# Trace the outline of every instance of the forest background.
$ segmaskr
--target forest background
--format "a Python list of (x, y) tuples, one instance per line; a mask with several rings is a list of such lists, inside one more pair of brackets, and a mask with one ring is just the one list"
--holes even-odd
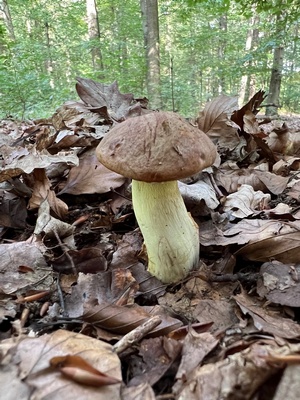
[(48, 117), (65, 101), (78, 98), (75, 92), (76, 76), (94, 79), (104, 83), (118, 81), (121, 92), (132, 92), (136, 98), (149, 97), (151, 107), (176, 111), (187, 117), (195, 116), (207, 101), (221, 94), (238, 95), (240, 104), (246, 101), (259, 89), (266, 90), (269, 94), (265, 101), (268, 113), (300, 113), (300, 42), (299, 38), (300, 0), (272, 0), (268, 1), (218, 0), (199, 1), (191, 0), (100, 0), (0, 0), (0, 118), (35, 118)]

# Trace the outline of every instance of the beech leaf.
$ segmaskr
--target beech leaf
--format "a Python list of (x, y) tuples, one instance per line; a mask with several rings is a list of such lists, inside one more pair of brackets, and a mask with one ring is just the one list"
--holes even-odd
[(49, 362), (51, 367), (58, 369), (61, 373), (69, 378), (74, 381), (79, 383), (91, 386), (99, 386), (115, 384), (121, 382), (120, 380), (103, 373), (96, 369), (80, 356), (74, 355), (66, 355), (64, 356), (58, 356), (51, 358)]
[(106, 168), (99, 162), (94, 154), (89, 154), (79, 160), (79, 167), (74, 167), (70, 170), (66, 184), (59, 194), (68, 193), (74, 195), (100, 193), (106, 193), (113, 189), (120, 187), (125, 182), (126, 178)]

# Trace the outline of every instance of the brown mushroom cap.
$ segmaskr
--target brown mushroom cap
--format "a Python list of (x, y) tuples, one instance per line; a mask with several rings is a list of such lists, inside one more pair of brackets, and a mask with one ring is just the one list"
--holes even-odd
[(206, 134), (191, 125), (174, 112), (154, 112), (140, 116), (130, 118), (114, 127), (102, 140), (96, 150), (97, 157), (107, 168), (125, 176), (139, 181), (150, 182), (161, 182), (182, 179), (192, 175), (213, 164), (217, 155), (216, 148)]

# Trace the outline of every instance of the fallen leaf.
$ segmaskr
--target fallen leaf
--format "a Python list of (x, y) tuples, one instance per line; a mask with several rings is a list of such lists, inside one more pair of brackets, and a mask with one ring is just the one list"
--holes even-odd
[[(202, 223), (200, 231), (200, 240), (201, 244), (206, 246), (215, 245), (225, 246), (231, 244), (243, 245), (249, 242), (254, 243), (255, 246), (261, 244), (262, 252), (265, 252), (266, 257), (270, 257), (271, 255), (267, 248), (263, 249), (264, 245), (263, 240), (291, 233), (295, 233), (297, 230), (297, 224), (294, 228), (292, 223), (276, 220), (271, 220), (249, 219), (246, 218), (234, 224), (227, 223), (223, 227), (222, 224), (214, 224), (210, 221), (207, 223)], [(246, 245), (239, 251), (249, 254), (256, 255), (251, 250), (252, 243), (251, 245), (250, 243), (248, 251)]]
[[(58, 258), (54, 259), (52, 263), (54, 270), (63, 273), (69, 273), (74, 272), (73, 268), (74, 266), (77, 272), (82, 272), (86, 274), (90, 273), (94, 274), (101, 271), (105, 271), (107, 268), (107, 261), (103, 255), (101, 250), (95, 247), (90, 248), (84, 248), (80, 250), (70, 250), (63, 254)], [(71, 258), (73, 262), (70, 266), (70, 258)]]
[(298, 399), (300, 396), (300, 386), (299, 377), (300, 369), (300, 365), (288, 365), (285, 369), (283, 373), (282, 377), (274, 395), (273, 400), (291, 399)]
[(100, 193), (106, 193), (113, 189), (117, 188), (124, 184), (126, 178), (104, 167), (97, 159), (94, 152), (86, 154), (79, 159), (79, 166), (72, 168), (69, 173), (66, 184), (63, 189), (59, 193), (59, 195), (66, 193), (74, 195)]
[(123, 306), (120, 306), (103, 302), (101, 305), (90, 304), (86, 309), (86, 310), (82, 317), (84, 321), (117, 334), (125, 334), (143, 323), (153, 315), (159, 315), (163, 321), (158, 326), (151, 331), (150, 335), (155, 336), (166, 335), (183, 324), (178, 320), (162, 313), (159, 307), (157, 310), (152, 307), (141, 307), (136, 304)]
[(287, 194), (291, 197), (300, 202), (300, 181), (297, 181), (290, 189)]
[[(45, 260), (43, 255), (42, 246), (37, 243), (30, 244), (25, 242), (17, 242), (10, 244), (0, 244), (0, 257), (1, 261), (0, 268), (1, 275), (0, 286), (0, 291), (7, 294), (14, 293), (29, 286), (35, 287), (35, 289), (44, 290), (49, 288), (53, 282), (52, 273)], [(32, 268), (33, 271), (26, 274), (20, 272), (19, 267), (25, 263)]]
[[(258, 240), (253, 237), (249, 242), (249, 243), (236, 252), (235, 254), (246, 258), (250, 260), (261, 261), (263, 262), (272, 259), (286, 263), (299, 263), (300, 235), (300, 221), (298, 220), (288, 223), (281, 223), (281, 229), (271, 232), (263, 238)], [(275, 222), (273, 222), (269, 227), (275, 226)]]
[[(182, 387), (180, 391), (176, 393), (176, 399), (181, 400), (189, 399), (190, 400), (206, 399), (213, 400), (229, 400), (233, 399), (242, 400), (248, 400), (253, 399), (253, 395), (257, 392), (261, 385), (278, 372), (282, 367), (269, 365), (264, 358), (270, 351), (282, 354), (286, 353), (288, 354), (292, 351), (290, 347), (286, 346), (281, 348), (277, 346), (275, 342), (271, 345), (261, 344), (259, 342), (251, 345), (244, 350), (229, 356), (222, 360), (212, 363), (206, 364), (195, 369), (187, 378), (187, 382)], [(294, 350), (300, 348), (299, 345), (295, 345)]]
[(228, 170), (220, 168), (220, 169), (215, 175), (215, 179), (218, 186), (224, 187), (228, 193), (232, 193), (237, 191), (242, 184), (246, 184), (252, 186), (255, 191), (260, 190), (264, 192), (268, 190), (274, 194), (279, 194), (283, 192), (286, 188), (289, 178), (273, 174), (273, 173), (265, 171), (242, 169)]
[(231, 117), (231, 120), (235, 122), (240, 128), (243, 132), (244, 128), (244, 118), (245, 114), (249, 111), (256, 115), (258, 112), (258, 108), (262, 103), (266, 97), (266, 95), (264, 91), (260, 90), (259, 91), (255, 93), (251, 99), (241, 108), (237, 110), (234, 111)]
[(209, 330), (212, 332), (216, 332), (225, 331), (231, 328), (238, 323), (238, 321), (235, 310), (235, 304), (231, 300), (201, 299), (197, 305), (193, 313), (193, 317), (198, 321), (202, 323), (209, 323), (213, 322), (212, 328)]
[[(208, 208), (212, 210), (219, 206), (219, 202), (217, 198), (216, 193), (214, 189), (210, 183), (208, 179), (205, 179), (189, 185), (185, 184), (181, 182), (178, 182), (180, 192), (183, 198), (188, 209), (189, 209), (193, 216), (206, 215), (207, 213), (205, 209)], [(202, 200), (206, 204), (200, 204)]]
[(142, 383), (139, 385), (131, 387), (125, 387), (127, 386), (122, 387), (121, 395), (123, 400), (154, 400), (156, 399), (155, 394), (150, 384), (145, 382), (146, 383)]
[(152, 386), (161, 379), (168, 370), (179, 355), (182, 347), (181, 343), (175, 340), (164, 337), (157, 337), (159, 338), (144, 339), (142, 342), (140, 347), (133, 378), (128, 382), (128, 386), (136, 386), (140, 384), (147, 383)]
[(118, 85), (116, 81), (109, 85), (97, 82), (90, 79), (82, 78), (77, 78), (76, 90), (79, 96), (87, 105), (98, 108), (98, 112), (105, 120), (121, 122), (129, 117), (138, 116), (142, 114), (142, 108), (139, 102), (137, 102), (132, 94), (122, 94), (119, 92)]
[(52, 164), (59, 163), (64, 163), (66, 166), (71, 165), (78, 165), (78, 159), (75, 154), (59, 153), (55, 155), (51, 155), (45, 150), (38, 152), (33, 148), (29, 154), (21, 157), (12, 162), (7, 159), (6, 161), (6, 165), (0, 168), (0, 182), (2, 182), (25, 173), (29, 174), (36, 168), (46, 168)]
[[(31, 398), (41, 399), (46, 398), (57, 398), (57, 393), (61, 399), (72, 400), (75, 398), (89, 400), (120, 399), (120, 384), (116, 384), (107, 386), (95, 387), (84, 385), (79, 385), (64, 377), (59, 371), (49, 367), (50, 360), (54, 358), (65, 356), (65, 354), (71, 354), (82, 357), (97, 370), (102, 371), (116, 381), (121, 381), (121, 375), (120, 362), (117, 355), (113, 353), (112, 347), (108, 344), (81, 334), (59, 330), (51, 334), (47, 334), (36, 338), (23, 338), (14, 349), (14, 356), (13, 363), (18, 365), (19, 373), (17, 378), (17, 382), (21, 380), (30, 387), (31, 393)], [(6, 393), (7, 398), (12, 398), (9, 389)], [(11, 386), (13, 394), (13, 384)]]
[(183, 381), (177, 383), (173, 389), (176, 393), (178, 390), (178, 388), (197, 367), (202, 364), (203, 360), (218, 344), (219, 340), (214, 337), (211, 333), (207, 332), (198, 334), (191, 328), (183, 342), (182, 355), (181, 361), (178, 370), (176, 374), (176, 379)]
[(206, 133), (215, 143), (217, 143), (219, 148), (224, 148), (232, 150), (239, 144), (240, 140), (237, 130), (237, 126), (233, 126), (233, 124), (230, 120), (230, 114), (238, 108), (237, 97), (231, 97), (222, 95), (205, 104), (204, 110), (200, 112), (197, 121), (199, 129)]
[(278, 337), (286, 339), (295, 339), (300, 337), (300, 327), (297, 323), (290, 319), (281, 317), (280, 315), (272, 313), (266, 308), (262, 307), (262, 304), (257, 301), (257, 300), (250, 297), (244, 293), (242, 293), (235, 296), (234, 298), (244, 314), (248, 314), (252, 317), (255, 327), (260, 331), (266, 332)]
[(260, 269), (260, 277), (257, 283), (257, 291), (260, 296), (265, 298), (274, 303), (294, 307), (300, 307), (300, 266), (287, 265), (275, 260), (273, 261), (264, 263)]
[(80, 356), (74, 355), (66, 355), (64, 356), (58, 356), (51, 358), (49, 362), (51, 367), (60, 371), (63, 375), (76, 382), (90, 386), (100, 387), (101, 386), (114, 384), (122, 382), (120, 380), (110, 376), (101, 372), (95, 368)]
[(48, 201), (46, 198), (41, 204), (39, 209), (38, 216), (35, 227), (34, 232), (35, 235), (39, 235), (43, 233), (49, 237), (56, 237), (57, 234), (64, 242), (68, 242), (68, 244), (71, 248), (75, 248), (74, 238), (73, 235), (75, 228), (71, 225), (53, 217), (50, 214), (50, 206)]
[(223, 206), (225, 212), (230, 212), (230, 216), (231, 215), (236, 218), (245, 218), (250, 216), (265, 209), (272, 198), (270, 194), (265, 194), (261, 191), (254, 191), (253, 186), (242, 184), (237, 192), (231, 194), (227, 196), (225, 202)]
[(35, 168), (32, 174), (32, 177), (34, 182), (32, 195), (29, 201), (28, 208), (31, 209), (39, 208), (41, 203), (47, 198), (50, 207), (54, 212), (57, 216), (64, 220), (68, 211), (68, 207), (66, 203), (56, 197), (55, 192), (51, 188), (51, 184), (46, 174), (44, 169)]
[(0, 225), (4, 227), (17, 228), (25, 228), (26, 224), (27, 214), (26, 201), (25, 199), (16, 195), (5, 190), (0, 192)]

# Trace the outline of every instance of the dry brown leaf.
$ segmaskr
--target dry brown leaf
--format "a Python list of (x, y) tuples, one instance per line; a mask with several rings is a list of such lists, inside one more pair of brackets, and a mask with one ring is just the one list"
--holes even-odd
[(271, 232), (269, 236), (258, 240), (253, 238), (249, 243), (236, 252), (236, 254), (250, 260), (266, 262), (273, 259), (287, 264), (290, 263), (299, 263), (300, 239), (300, 223), (298, 220), (290, 223), (282, 223), (282, 227), (278, 232), (278, 230)]
[(66, 203), (56, 197), (55, 192), (51, 188), (51, 184), (46, 174), (44, 169), (35, 168), (32, 174), (32, 177), (34, 182), (32, 195), (29, 201), (28, 208), (31, 209), (39, 208), (40, 205), (46, 198), (50, 207), (59, 218), (64, 219), (68, 211), (68, 207)]
[(218, 344), (219, 340), (215, 338), (212, 334), (207, 332), (198, 334), (191, 328), (188, 333), (183, 342), (182, 355), (181, 361), (176, 375), (176, 380), (182, 380), (182, 382), (178, 382), (173, 389), (176, 393), (188, 376), (193, 372), (195, 368), (202, 364), (203, 360)]
[(263, 303), (258, 301), (257, 298), (252, 298), (244, 293), (242, 293), (235, 296), (234, 299), (237, 303), (245, 315), (247, 314), (251, 316), (253, 320), (255, 327), (260, 331), (269, 333), (277, 337), (287, 339), (295, 339), (300, 337), (300, 328), (299, 324), (288, 318), (284, 318), (276, 313), (272, 313), (267, 307), (263, 307)]
[(47, 149), (53, 153), (66, 149), (69, 149), (73, 147), (90, 147), (94, 144), (97, 144), (96, 139), (93, 138), (88, 136), (88, 133), (79, 135), (78, 133), (76, 134), (69, 130), (66, 130), (59, 132), (58, 136), (55, 142)]
[(122, 268), (127, 267), (131, 265), (137, 264), (139, 262), (138, 255), (141, 251), (143, 242), (142, 236), (139, 230), (134, 230), (136, 231), (126, 233), (122, 238), (122, 239), (117, 242), (117, 249), (114, 253), (111, 263), (112, 268)]
[(299, 157), (289, 156), (285, 156), (282, 158), (277, 162), (273, 165), (272, 170), (275, 174), (284, 176), (288, 174), (291, 171), (298, 171), (300, 168), (300, 159)]
[(254, 115), (252, 111), (248, 110), (246, 110), (244, 115), (243, 118), (244, 125), (243, 127), (244, 131), (250, 134), (256, 134), (260, 132), (261, 130), (259, 126), (258, 122), (255, 115)]
[[(95, 388), (87, 385), (81, 385), (63, 377), (60, 372), (49, 367), (49, 361), (55, 357), (60, 357), (66, 354), (72, 354), (83, 358), (96, 369), (108, 375), (116, 380), (121, 380), (120, 362), (118, 356), (112, 352), (112, 347), (108, 344), (88, 337), (80, 334), (61, 330), (36, 338), (24, 338), (15, 348), (12, 363), (18, 365), (19, 373), (16, 381), (21, 380), (31, 388), (31, 398), (39, 399), (50, 398), (57, 399), (74, 400), (74, 398), (89, 400), (95, 400), (120, 399), (120, 384), (98, 387)], [(9, 390), (6, 394), (7, 398), (12, 398)]]
[(6, 165), (0, 168), (0, 182), (2, 182), (25, 173), (29, 174), (36, 168), (46, 168), (52, 164), (63, 163), (67, 166), (72, 165), (78, 165), (78, 159), (75, 154), (65, 153), (59, 153), (55, 155), (51, 155), (45, 150), (38, 152), (33, 148), (30, 153), (23, 156), (19, 156), (11, 160), (9, 158), (5, 158)]
[(300, 181), (298, 181), (294, 183), (287, 194), (299, 202), (300, 202)]
[(75, 227), (71, 225), (53, 217), (50, 214), (50, 206), (48, 201), (46, 198), (41, 204), (38, 212), (38, 216), (35, 227), (34, 232), (35, 235), (39, 235), (43, 233), (49, 237), (55, 237), (59, 236), (62, 241), (69, 246), (70, 249), (74, 249), (76, 248), (73, 234), (75, 229)]
[(300, 284), (299, 280), (300, 272), (300, 266), (288, 265), (274, 260), (274, 261), (264, 263), (260, 269), (260, 277), (257, 283), (257, 291), (260, 296), (265, 298), (274, 303), (294, 307), (300, 307)]
[(193, 313), (193, 317), (197, 320), (203, 323), (207, 323), (214, 322), (210, 331), (215, 332), (225, 331), (231, 328), (236, 325), (238, 321), (235, 310), (235, 305), (232, 300), (214, 299), (201, 299), (195, 309)]
[(51, 367), (58, 370), (65, 376), (75, 382), (86, 385), (98, 387), (108, 385), (119, 383), (121, 382), (120, 380), (103, 373), (95, 368), (84, 359), (80, 356), (76, 355), (65, 355), (63, 356), (58, 356), (51, 358), (49, 362)]
[(78, 126), (92, 126), (96, 124), (101, 118), (97, 112), (93, 112), (91, 108), (86, 106), (83, 102), (72, 101), (68, 101), (58, 108), (51, 118), (51, 122), (54, 127), (56, 131), (61, 131), (67, 128), (71, 129)]
[(162, 337), (157, 337), (159, 338), (144, 339), (141, 344), (139, 352), (133, 377), (129, 382), (127, 386), (135, 386), (146, 382), (152, 386), (162, 378), (172, 365), (179, 355), (182, 347), (181, 343), (173, 339)]
[(180, 192), (184, 200), (187, 207), (193, 216), (206, 215), (209, 211), (207, 207), (212, 210), (219, 206), (219, 202), (216, 195), (215, 191), (210, 182), (209, 179), (200, 180), (195, 183), (188, 185), (178, 181)]
[(230, 122), (229, 116), (234, 110), (238, 108), (237, 98), (222, 95), (207, 103), (203, 111), (199, 113), (197, 121), (199, 129), (206, 133), (220, 148), (225, 148), (232, 150), (239, 144), (240, 140), (237, 131), (237, 126), (233, 126), (232, 120)]
[[(77, 272), (82, 272), (86, 274), (90, 273), (94, 274), (101, 271), (105, 271), (107, 268), (107, 262), (100, 249), (93, 247), (92, 248), (88, 247), (80, 250), (70, 250), (58, 258), (54, 259), (52, 263), (54, 270), (62, 273), (75, 272), (71, 269), (75, 266)], [(72, 267), (70, 264), (70, 257), (73, 263)]]
[(94, 81), (90, 79), (82, 78), (77, 78), (76, 90), (80, 98), (88, 105), (97, 108), (97, 112), (107, 121), (110, 122), (114, 121), (121, 122), (126, 118), (141, 115), (142, 111), (141, 104), (135, 100), (133, 94), (121, 94), (116, 81), (109, 85)]
[(25, 199), (7, 191), (8, 190), (0, 190), (0, 197), (1, 200), (0, 205), (0, 226), (4, 227), (17, 228), (25, 228), (26, 226), (27, 212), (26, 201)]
[(258, 108), (263, 101), (265, 99), (266, 95), (264, 91), (261, 90), (256, 93), (253, 96), (241, 109), (237, 110), (232, 114), (231, 119), (233, 121), (239, 126), (242, 131), (244, 131), (244, 118), (245, 114), (249, 111), (256, 115), (258, 112)]
[(271, 365), (265, 359), (269, 352), (281, 354), (289, 354), (294, 351), (300, 350), (299, 344), (287, 346), (281, 348), (274, 344), (265, 345), (267, 344), (254, 343), (246, 349), (242, 351), (229, 356), (224, 360), (206, 364), (195, 369), (194, 372), (187, 377), (187, 381), (183, 386), (181, 391), (177, 393), (176, 399), (181, 400), (197, 400), (201, 399), (218, 400), (250, 400), (264, 382), (269, 378), (276, 374), (282, 367)]
[(292, 142), (290, 138), (290, 133), (288, 128), (285, 123), (284, 123), (281, 128), (274, 129), (269, 135), (266, 141), (270, 149), (274, 152), (285, 154), (288, 154), (290, 150), (292, 147)]
[[(241, 245), (249, 242), (254, 243), (259, 243), (266, 239), (278, 236), (280, 234), (287, 234), (296, 232), (298, 230), (298, 226), (293, 227), (292, 223), (288, 223), (283, 221), (275, 220), (244, 219), (234, 224), (228, 224), (224, 227), (216, 225), (213, 225), (211, 221), (207, 223), (202, 223), (200, 231), (200, 243), (206, 246), (215, 245), (225, 246), (231, 244), (237, 244)], [(246, 249), (246, 245), (242, 249)]]
[(300, 369), (300, 365), (289, 365), (284, 369), (283, 375), (274, 395), (273, 400), (283, 400), (281, 399), (289, 400), (300, 399), (300, 383), (299, 379)]
[(231, 194), (227, 196), (225, 202), (223, 206), (224, 212), (229, 212), (232, 217), (239, 218), (245, 218), (255, 213), (260, 212), (266, 208), (271, 198), (271, 194), (265, 194), (261, 191), (254, 191), (252, 186), (243, 184), (240, 187), (237, 192)]
[[(0, 283), (0, 291), (7, 294), (15, 293), (23, 288), (30, 287), (41, 290), (49, 289), (49, 288), (53, 282), (52, 273), (52, 269), (48, 267), (43, 255), (46, 250), (41, 244), (37, 243), (16, 242), (11, 244), (0, 244), (0, 260), (1, 258), (0, 271), (1, 276)], [(25, 274), (18, 268), (23, 265), (28, 265), (33, 271)]]
[(79, 167), (74, 167), (70, 170), (66, 184), (59, 194), (67, 193), (74, 195), (100, 193), (106, 193), (113, 189), (117, 188), (124, 184), (126, 178), (104, 167), (97, 159), (94, 153), (88, 153), (81, 157), (79, 163)]
[(123, 386), (122, 389), (121, 393), (122, 399), (131, 400), (154, 400), (156, 399), (155, 394), (150, 384), (148, 383), (140, 383), (142, 384), (136, 386), (130, 387)]
[[(89, 310), (93, 306), (95, 298), (99, 304), (111, 304), (116, 302), (126, 294), (127, 295), (125, 304), (133, 302), (133, 297), (137, 291), (138, 287), (130, 272), (126, 269), (122, 270), (117, 269), (112, 271), (107, 271), (94, 274), (86, 273), (79, 273), (77, 283), (72, 289), (72, 294), (65, 299), (65, 307), (66, 311), (70, 317), (77, 318), (81, 317), (84, 313), (84, 308), (87, 302)], [(92, 305), (88, 304), (91, 299)]]
[(151, 332), (151, 337), (165, 335), (181, 326), (183, 324), (178, 320), (162, 313), (161, 307), (142, 307), (135, 304), (127, 306), (120, 306), (103, 302), (101, 305), (90, 304), (86, 309), (86, 311), (81, 318), (86, 322), (92, 323), (94, 325), (114, 333), (121, 334), (125, 334), (143, 323), (153, 315), (158, 315), (162, 318), (162, 322), (155, 328)]
[(252, 186), (254, 190), (260, 190), (264, 192), (268, 190), (274, 194), (278, 194), (282, 193), (285, 189), (290, 178), (281, 176), (265, 171), (261, 171), (253, 169), (252, 170), (246, 169), (240, 169), (230, 170), (221, 168), (215, 175), (215, 180), (218, 185), (225, 188), (228, 193), (232, 193), (237, 191), (242, 184), (246, 184)]
[(291, 319), (287, 318), (283, 318), (278, 312), (273, 312), (269, 309), (263, 306), (264, 303), (257, 300), (257, 298), (253, 298), (249, 296), (244, 292), (234, 296), (234, 299), (245, 315), (250, 315), (256, 328), (260, 331), (264, 332), (268, 332), (276, 337), (287, 339), (295, 339), (300, 337), (300, 326), (296, 322)]

